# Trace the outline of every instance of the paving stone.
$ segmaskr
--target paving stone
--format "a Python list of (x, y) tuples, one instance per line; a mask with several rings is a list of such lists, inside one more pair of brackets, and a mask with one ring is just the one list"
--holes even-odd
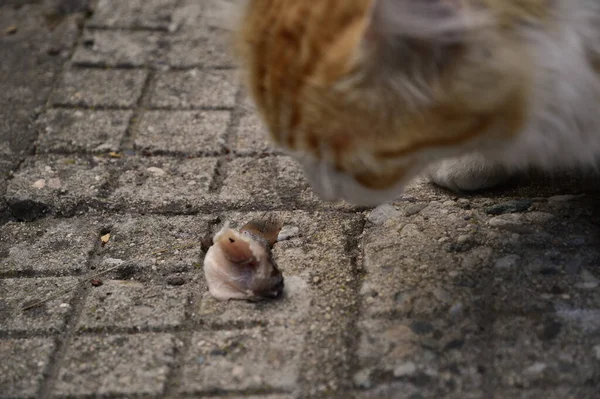
[(560, 323), (554, 320), (550, 320), (555, 325), (554, 332), (548, 332), (548, 321), (541, 322), (533, 318), (507, 316), (497, 318), (492, 328), (494, 343), (494, 355), (493, 360), (495, 385), (499, 387), (516, 387), (520, 388), (537, 387), (545, 387), (555, 384), (574, 386), (588, 386), (600, 380), (600, 365), (591, 349), (598, 337), (585, 337), (573, 327), (561, 327)]
[(205, 28), (198, 26), (193, 29), (181, 31), (162, 40), (161, 44), (165, 49), (158, 57), (157, 62), (176, 68), (189, 68), (193, 67), (214, 68), (223, 68), (232, 67), (233, 63), (227, 43), (229, 33), (219, 29), (209, 28)]
[[(364, 263), (367, 274), (360, 292), (364, 295), (365, 313), (373, 315), (392, 313), (431, 314), (450, 307), (455, 303), (466, 300), (473, 293), (467, 288), (455, 283), (456, 276), (460, 276), (461, 255), (446, 250), (448, 243), (438, 240), (456, 232), (446, 232), (446, 226), (465, 227), (469, 225), (458, 213), (450, 215), (438, 214), (433, 218), (441, 223), (430, 223), (422, 218), (441, 209), (441, 204), (432, 203), (416, 216), (405, 216), (401, 212), (388, 219), (381, 225), (370, 225), (364, 237)], [(473, 259), (465, 273), (471, 274), (486, 269), (491, 250), (477, 248), (467, 253)], [(448, 298), (440, 300), (435, 294), (436, 290), (445, 290)]]
[(234, 106), (237, 88), (234, 72), (225, 70), (200, 70), (194, 69), (187, 71), (172, 71), (159, 74), (153, 83), (151, 91), (150, 106), (154, 107), (177, 108), (196, 108), (200, 107), (221, 108), (229, 108)]
[[(220, 302), (211, 297), (207, 290), (206, 283), (202, 280), (201, 291), (203, 295), (194, 316), (205, 322), (215, 322), (222, 325), (228, 325), (243, 322), (260, 322), (268, 320), (269, 324), (281, 324), (300, 327), (310, 321), (310, 316), (321, 311), (313, 306), (320, 304), (323, 290), (328, 290), (332, 287), (327, 283), (317, 284), (326, 278), (325, 274), (339, 274), (337, 283), (341, 285), (346, 284), (343, 270), (350, 261), (345, 251), (346, 239), (344, 232), (353, 229), (352, 225), (357, 223), (357, 219), (344, 221), (349, 216), (330, 214), (298, 212), (276, 212), (269, 215), (279, 218), (289, 227), (296, 227), (299, 232), (297, 236), (275, 244), (273, 250), (274, 259), (284, 276), (284, 294), (280, 299), (255, 303), (240, 301)], [(264, 215), (259, 213), (241, 214), (227, 214), (227, 221), (231, 222), (232, 227), (240, 226), (255, 218), (259, 218)], [(327, 243), (326, 247), (321, 246), (323, 242)]]
[(247, 156), (252, 155), (263, 154), (280, 153), (270, 142), (267, 131), (259, 117), (251, 113), (245, 113), (241, 118), (239, 124), (235, 130), (235, 135), (232, 140), (233, 142), (232, 148), (236, 154)]
[[(350, 246), (349, 239), (360, 231), (362, 223), (360, 217), (348, 214), (322, 211), (311, 213), (297, 211), (276, 213), (282, 220), (285, 226), (299, 228), (299, 234), (288, 240), (276, 243), (273, 253), (277, 263), (282, 270), (289, 288), (298, 289), (298, 283), (309, 284), (304, 291), (300, 291), (292, 304), (284, 299), (256, 305), (249, 313), (251, 305), (236, 301), (218, 303), (204, 295), (192, 317), (211, 324), (215, 323), (214, 327), (259, 322), (255, 312), (271, 325), (286, 326), (299, 332), (310, 330), (299, 364), (305, 381), (310, 381), (310, 387), (302, 392), (309, 397), (318, 397), (325, 392), (337, 389), (339, 379), (347, 375), (353, 355), (346, 343), (354, 338), (355, 330), (348, 318), (356, 314), (356, 302), (352, 289), (357, 279), (350, 255), (346, 250)], [(265, 212), (258, 213), (225, 214), (222, 222), (229, 221), (233, 227), (240, 226), (255, 217), (265, 216)], [(206, 293), (204, 282), (199, 292)], [(306, 296), (311, 299), (307, 305)]]
[(5, 274), (45, 272), (64, 273), (80, 273), (86, 269), (89, 254), (93, 249), (98, 236), (98, 225), (88, 218), (74, 218), (65, 220), (43, 219), (30, 223), (10, 222), (0, 227), (0, 271)]
[(43, 377), (43, 372), (49, 361), (50, 355), (54, 348), (54, 343), (52, 339), (38, 338), (31, 339), (9, 340), (0, 340), (0, 356), (3, 360), (0, 364), (0, 391), (3, 397), (34, 397), (38, 389)]
[(299, 367), (298, 361), (304, 338), (293, 329), (280, 328), (256, 328), (240, 331), (198, 332), (193, 335), (189, 352), (186, 357), (182, 373), (181, 392), (213, 392), (217, 390), (240, 391), (252, 389), (276, 389), (293, 390), (297, 384)]
[(178, 159), (163, 157), (155, 157), (149, 158), (133, 157), (126, 160), (123, 173), (119, 179), (119, 185), (114, 194), (114, 200), (119, 208), (143, 212), (176, 212), (190, 213), (210, 206), (212, 195), (209, 191), (212, 179), (217, 167), (217, 158), (211, 158)]
[(105, 220), (105, 231), (110, 231), (110, 240), (100, 251), (102, 258), (102, 267), (116, 266), (120, 264), (124, 266), (121, 274), (117, 274), (117, 278), (122, 280), (132, 278), (145, 283), (164, 284), (165, 277), (172, 273), (188, 272), (201, 268), (202, 255), (201, 240), (207, 235), (211, 234), (210, 226), (211, 218), (204, 216), (143, 216), (139, 217), (127, 216), (115, 217)]
[(191, 155), (209, 154), (214, 155), (223, 151), (225, 135), (229, 125), (231, 117), (230, 112), (226, 111), (147, 111), (141, 118), (135, 137), (135, 148), (150, 153), (183, 153)]
[(179, 4), (173, 16), (173, 20), (177, 31), (192, 31), (201, 27), (219, 28), (231, 30), (235, 18), (231, 19), (232, 13), (235, 13), (239, 8), (244, 6), (244, 0), (205, 0), (201, 2), (194, 0), (182, 0)]
[(174, 349), (174, 337), (169, 334), (138, 334), (134, 335), (84, 336), (76, 336), (68, 349), (53, 392), (54, 396), (63, 397), (69, 395), (122, 395), (141, 394), (156, 395), (161, 393), (167, 378), (169, 367), (173, 361)]
[(481, 371), (482, 359), (478, 359), (482, 344), (479, 330), (475, 322), (467, 320), (462, 321), (456, 325), (437, 320), (429, 322), (412, 320), (362, 320), (358, 325), (361, 332), (357, 354), (360, 368), (353, 378), (357, 388), (369, 389), (379, 385), (385, 390), (385, 385), (399, 383), (406, 386), (406, 392), (419, 392), (430, 398), (434, 394), (443, 397), (452, 394), (472, 392), (483, 389), (485, 376)]
[[(354, 392), (354, 397), (369, 399), (436, 399), (440, 397), (438, 392), (419, 388), (408, 382), (400, 381), (396, 381), (394, 382), (380, 385), (371, 389)], [(461, 392), (461, 396), (456, 397), (456, 399), (478, 399), (484, 397), (482, 392), (477, 396), (462, 396), (465, 394)], [(443, 398), (453, 398), (451, 395), (447, 395)]]
[(228, 205), (237, 208), (253, 205), (279, 207), (283, 205), (292, 206), (299, 204), (305, 205), (318, 203), (319, 199), (312, 191), (304, 177), (302, 170), (291, 157), (274, 156), (259, 159), (247, 158), (234, 159), (229, 165), (226, 177), (219, 198)]
[(493, 393), (493, 399), (515, 398), (524, 399), (536, 399), (540, 398), (549, 399), (592, 399), (598, 397), (598, 388), (592, 386), (588, 387), (576, 386), (557, 386), (549, 388), (517, 389), (497, 391)]
[(73, 285), (78, 281), (74, 278), (38, 278), (16, 279), (0, 279), (0, 290), (2, 294), (0, 301), (0, 330), (7, 333), (18, 332), (45, 331), (57, 332), (63, 329), (66, 315), (72, 310), (69, 303), (73, 297), (73, 291), (30, 309), (22, 310), (24, 306), (36, 303), (45, 299), (69, 286)]
[(98, 107), (134, 107), (142, 93), (143, 86), (148, 72), (142, 70), (122, 69), (81, 69), (75, 68), (67, 71), (63, 77), (60, 84), (53, 94), (52, 103), (56, 105), (64, 105)]
[(50, 109), (39, 120), (40, 131), (37, 149), (38, 153), (57, 152), (63, 153), (90, 152), (96, 153), (103, 152), (118, 152), (132, 115), (132, 111), (98, 111), (55, 109)]
[(156, 34), (149, 32), (135, 32), (113, 31), (100, 30), (102, 31), (85, 31), (78, 47), (72, 57), (72, 61), (75, 65), (90, 66), (127, 67), (139, 67), (149, 65), (153, 62), (155, 52), (157, 51), (160, 37)]
[(66, 215), (71, 215), (79, 210), (107, 206), (107, 202), (104, 197), (109, 193), (112, 182), (111, 174), (115, 171), (117, 160), (104, 157), (71, 157), (50, 155), (27, 159), (15, 176), (9, 183), (6, 194), (6, 200), (12, 208), (13, 214), (19, 218), (29, 218), (42, 215), (50, 211)]
[(113, 327), (128, 328), (167, 327), (180, 326), (184, 319), (184, 311), (188, 294), (186, 289), (182, 287), (174, 287), (156, 284), (125, 280), (103, 280), (101, 286), (94, 287), (88, 297), (79, 324), (80, 329), (100, 330)]
[(87, 26), (91, 27), (114, 28), (141, 28), (163, 30), (168, 30), (172, 23), (172, 16), (179, 1), (177, 0), (132, 0), (125, 2), (117, 0), (99, 0), (92, 18), (88, 22)]

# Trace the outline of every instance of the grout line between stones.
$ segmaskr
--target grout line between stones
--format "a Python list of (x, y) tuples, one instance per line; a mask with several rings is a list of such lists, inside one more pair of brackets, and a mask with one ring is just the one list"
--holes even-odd
[[(66, 329), (59, 335), (55, 339), (56, 346), (44, 371), (44, 378), (36, 397), (40, 399), (50, 398), (50, 396), (63, 363), (70, 344), (73, 338), (77, 333), (77, 326), (82, 313), (89, 290), (89, 285), (82, 284), (74, 290), (74, 294), (70, 304), (72, 310), (65, 320)], [(90, 254), (87, 265), (87, 269), (91, 271), (91, 267), (94, 263), (95, 254)]]
[[(135, 111), (138, 107), (125, 106), (103, 105), (91, 105), (83, 103), (62, 103), (59, 102), (50, 104), (53, 109), (83, 110), (96, 111)], [(141, 106), (140, 109), (147, 111), (232, 111), (234, 107), (224, 106), (219, 106), (177, 107), (146, 106), (145, 106)]]
[(352, 332), (346, 343), (350, 354), (350, 364), (355, 366), (348, 367), (348, 375), (345, 376), (345, 381), (342, 381), (340, 385), (346, 389), (352, 389), (353, 375), (358, 371), (357, 368), (359, 363), (358, 350), (358, 344), (360, 341), (359, 321), (363, 310), (362, 298), (360, 294), (362, 279), (364, 272), (364, 246), (361, 245), (362, 238), (365, 234), (367, 221), (366, 216), (356, 212), (360, 217), (360, 224), (356, 230), (355, 234), (351, 235), (347, 240), (347, 246), (346, 251), (349, 255), (351, 260), (352, 269), (354, 276), (351, 289), (351, 295), (356, 301), (352, 308), (349, 324)]
[(143, 105), (147, 102), (147, 98), (151, 90), (151, 86), (153, 82), (155, 74), (153, 70), (147, 70), (147, 74), (140, 95), (138, 99), (124, 136), (119, 146), (121, 152), (132, 150), (134, 150), (135, 131), (144, 112)]
[(187, 72), (195, 70), (200, 70), (204, 72), (217, 71), (233, 71), (237, 69), (235, 66), (229, 65), (218, 65), (194, 64), (183, 66), (164, 66), (155, 64), (151, 62), (142, 64), (126, 62), (116, 63), (94, 62), (77, 61), (70, 64), (77, 69), (97, 69), (104, 70), (108, 69), (119, 70), (150, 70), (158, 72)]
[(239, 105), (241, 104), (243, 97), (242, 90), (239, 86), (235, 96), (234, 106), (230, 116), (230, 120), (226, 130), (222, 138), (220, 138), (223, 154), (220, 156), (215, 169), (213, 173), (213, 177), (209, 187), (209, 193), (217, 193), (221, 190), (227, 175), (229, 164), (232, 158), (232, 152), (229, 144), (232, 138), (235, 134), (241, 120), (242, 112)]

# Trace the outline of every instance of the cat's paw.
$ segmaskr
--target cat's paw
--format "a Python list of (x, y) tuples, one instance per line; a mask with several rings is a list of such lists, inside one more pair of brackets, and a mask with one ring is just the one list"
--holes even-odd
[(482, 190), (494, 187), (506, 182), (511, 176), (508, 170), (500, 164), (487, 161), (480, 155), (472, 155), (459, 158), (445, 160), (431, 166), (425, 171), (424, 176), (434, 183), (442, 187), (447, 188), (455, 192), (465, 192)]

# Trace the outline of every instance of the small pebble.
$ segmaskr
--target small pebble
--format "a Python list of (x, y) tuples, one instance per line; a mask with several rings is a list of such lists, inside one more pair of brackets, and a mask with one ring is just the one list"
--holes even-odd
[(391, 205), (387, 204), (383, 204), (374, 209), (368, 216), (368, 221), (375, 225), (381, 225), (385, 223), (389, 219), (399, 214), (399, 212)]
[(457, 202), (460, 207), (464, 209), (469, 209), (471, 206), (471, 201), (465, 198), (459, 198)]
[(12, 35), (16, 33), (17, 33), (18, 29), (16, 25), (10, 25), (12, 26), (8, 26), (4, 31), (5, 34), (8, 35)]
[(162, 176), (166, 175), (166, 173), (163, 169), (156, 167), (151, 167), (147, 168), (147, 171), (151, 173), (155, 176)]
[(419, 213), (420, 212), (427, 207), (427, 204), (412, 204), (404, 208), (404, 215), (407, 216), (412, 216)]
[(38, 180), (32, 184), (33, 189), (34, 188), (41, 189), (45, 187), (46, 185), (46, 180), (44, 179), (40, 179)]
[(445, 290), (438, 288), (433, 291), (433, 295), (435, 296), (438, 301), (445, 303), (450, 303), (452, 302), (452, 298), (450, 294)]
[(458, 302), (454, 304), (453, 304), (449, 310), (449, 312), (452, 316), (456, 316), (461, 315), (464, 309), (464, 304), (463, 306), (462, 302)]
[(530, 208), (533, 203), (531, 200), (515, 200), (493, 205), (485, 209), (486, 213), (493, 215), (500, 215), (508, 213), (514, 213), (525, 212)]
[(185, 284), (185, 279), (181, 276), (170, 276), (166, 278), (167, 284), (174, 286), (180, 286)]
[(91, 285), (95, 287), (98, 287), (103, 285), (103, 282), (102, 281), (97, 279), (93, 279), (92, 281), (91, 279)]
[(546, 363), (537, 362), (532, 365), (523, 371), (527, 374), (533, 375), (537, 375), (543, 372), (547, 367)]
[(293, 238), (299, 235), (299, 228), (296, 226), (289, 226), (285, 225), (287, 226), (283, 226), (277, 237), (277, 241), (285, 241)]
[(412, 375), (417, 371), (417, 369), (416, 365), (412, 362), (408, 362), (398, 366), (394, 369), (393, 373), (395, 378)]
[(319, 276), (314, 276), (312, 280), (314, 284), (318, 284), (321, 280)]
[(469, 242), (471, 240), (471, 236), (469, 235), (460, 235), (457, 239), (457, 243), (462, 244)]
[(583, 269), (585, 270), (582, 270), (580, 275), (583, 280), (587, 282), (594, 282), (599, 283), (600, 281), (597, 277), (587, 270)]
[(368, 389), (372, 387), (371, 374), (370, 370), (366, 369), (363, 369), (355, 374), (353, 377), (353, 381), (355, 385), (359, 388), (366, 389)]
[(515, 254), (511, 254), (498, 259), (494, 262), (494, 267), (498, 269), (509, 269), (513, 268), (517, 266), (521, 258), (520, 256)]
[(415, 321), (410, 324), (410, 329), (416, 334), (420, 335), (424, 335), (429, 333), (433, 331), (433, 327), (430, 323), (421, 321)]

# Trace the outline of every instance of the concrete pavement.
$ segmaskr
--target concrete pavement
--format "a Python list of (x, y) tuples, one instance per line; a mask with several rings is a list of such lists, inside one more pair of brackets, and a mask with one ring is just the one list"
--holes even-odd
[[(185, 398), (501, 398), (588, 399), (600, 397), (600, 180), (569, 176), (525, 178), (508, 187), (479, 195), (459, 197), (417, 180), (397, 202), (371, 210), (340, 203), (322, 203), (311, 191), (295, 163), (266, 144), (264, 132), (239, 84), (215, 19), (225, 0), (76, 0), (9, 0), (0, 7), (0, 398), (100, 397)], [(241, 302), (220, 303), (209, 297), (201, 268), (207, 239), (227, 220), (237, 225), (265, 212), (277, 213), (285, 222), (289, 238), (275, 245), (274, 255), (287, 280), (283, 299), (256, 304)], [(50, 297), (41, 305), (22, 310)]]

